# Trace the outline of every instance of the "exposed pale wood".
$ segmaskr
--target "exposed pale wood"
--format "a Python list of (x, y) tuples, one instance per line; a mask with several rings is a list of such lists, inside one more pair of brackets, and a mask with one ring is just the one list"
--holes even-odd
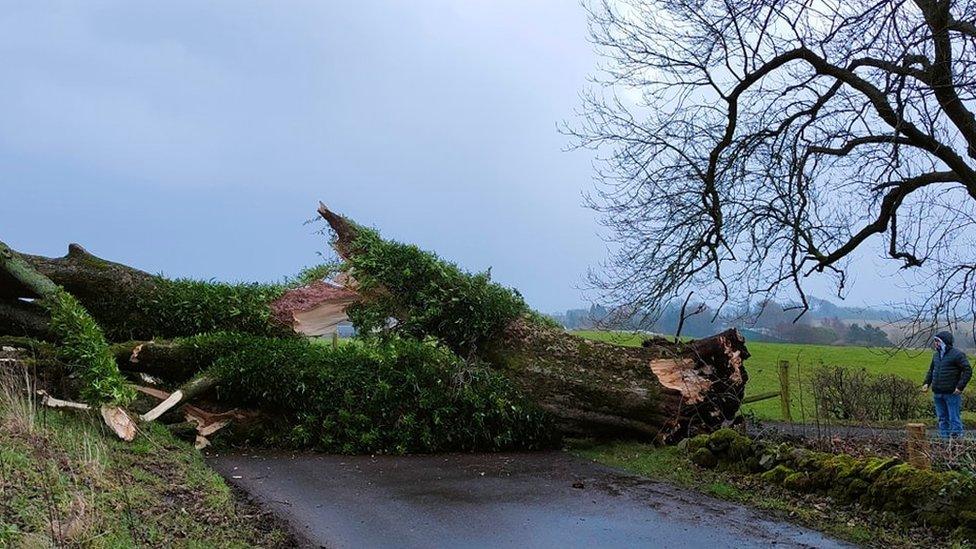
[(161, 400), (167, 399), (170, 395), (170, 393), (156, 388), (144, 386), (135, 386), (136, 390), (145, 394), (152, 396)]
[(164, 413), (177, 405), (183, 400), (183, 391), (177, 390), (151, 410), (142, 416), (142, 420), (146, 422), (150, 422), (154, 421), (164, 414)]
[(135, 438), (137, 431), (136, 425), (123, 408), (116, 406), (101, 406), (100, 411), (101, 415), (106, 424), (123, 440), (127, 441), (131, 441)]
[(910, 423), (906, 425), (907, 433), (907, 442), (908, 462), (914, 466), (923, 469), (931, 469), (931, 447), (927, 437), (925, 424), (921, 423)]
[(90, 410), (91, 408), (88, 404), (59, 399), (52, 396), (42, 389), (35, 392), (41, 397), (41, 404), (48, 407), (55, 408), (63, 408), (83, 410)]
[(288, 290), (270, 305), (273, 315), (279, 323), (288, 325), (297, 333), (313, 337), (329, 335), (335, 333), (340, 323), (349, 319), (346, 313), (347, 307), (359, 300), (359, 294), (336, 283), (324, 281), (316, 281), (304, 286)]
[(212, 389), (217, 383), (217, 379), (213, 376), (204, 373), (196, 376), (171, 394), (162, 402), (154, 408), (142, 416), (142, 419), (147, 422), (154, 421), (168, 411), (185, 401), (191, 400)]

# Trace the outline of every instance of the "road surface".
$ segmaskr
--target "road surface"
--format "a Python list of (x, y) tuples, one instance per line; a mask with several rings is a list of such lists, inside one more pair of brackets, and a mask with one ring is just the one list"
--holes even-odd
[(308, 454), (222, 455), (212, 457), (210, 463), (226, 478), (288, 521), (300, 538), (311, 547), (347, 548), (374, 547), (559, 547), (707, 547), (841, 547), (845, 546), (816, 532), (770, 518), (745, 507), (625, 473), (558, 452), (514, 454), (459, 454), (420, 456), (339, 456)]

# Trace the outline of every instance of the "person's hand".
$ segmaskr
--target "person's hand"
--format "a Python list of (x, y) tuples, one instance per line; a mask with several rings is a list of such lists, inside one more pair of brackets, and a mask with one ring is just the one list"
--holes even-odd
[(957, 388), (956, 388), (953, 394), (957, 395), (961, 395), (963, 392), (963, 391)]
[(927, 384), (923, 384), (921, 387), (922, 392), (927, 392), (929, 389), (929, 385)]

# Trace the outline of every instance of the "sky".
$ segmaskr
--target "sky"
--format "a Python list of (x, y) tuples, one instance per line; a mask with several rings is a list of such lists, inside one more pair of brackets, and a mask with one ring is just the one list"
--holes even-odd
[[(314, 217), (318, 200), (393, 239), (417, 244), (476, 272), (491, 267), (494, 280), (519, 288), (531, 306), (547, 312), (580, 306), (585, 273), (606, 255), (594, 213), (582, 207), (581, 193), (592, 186), (591, 154), (565, 150), (570, 141), (556, 130), (559, 123), (570, 120), (597, 61), (587, 40), (585, 13), (574, 0), (417, 0), (347, 2), (29, 2), (0, 9), (0, 56), (5, 59), (0, 94), (0, 238), (22, 252), (62, 256), (69, 242), (79, 242), (96, 255), (164, 275), (235, 281), (275, 281), (319, 262), (328, 242), (304, 221)], [(884, 294), (868, 281), (850, 294), (853, 303), (881, 303)]]

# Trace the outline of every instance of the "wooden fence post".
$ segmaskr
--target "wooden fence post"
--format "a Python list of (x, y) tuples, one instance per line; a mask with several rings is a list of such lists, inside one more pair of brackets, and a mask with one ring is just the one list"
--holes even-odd
[(332, 333), (332, 345), (334, 349), (338, 349), (339, 345), (339, 336), (338, 331), (336, 331)]
[(908, 462), (912, 465), (921, 469), (931, 469), (931, 450), (926, 433), (926, 426), (922, 423), (909, 423), (907, 426), (907, 440)]
[(781, 415), (785, 421), (792, 422), (791, 407), (791, 398), (789, 384), (789, 378), (790, 362), (781, 359), (778, 366), (780, 389)]

